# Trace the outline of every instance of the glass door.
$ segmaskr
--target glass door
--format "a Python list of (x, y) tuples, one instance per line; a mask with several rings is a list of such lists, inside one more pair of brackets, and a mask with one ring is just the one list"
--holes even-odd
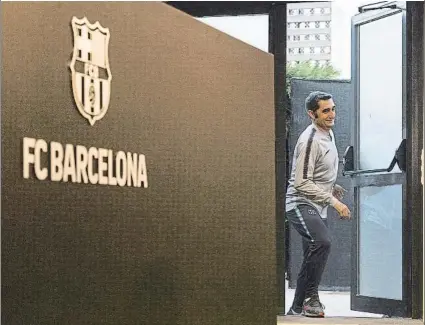
[(405, 11), (397, 5), (392, 7), (387, 5), (380, 9), (376, 9), (361, 13), (353, 18), (352, 35), (352, 54), (353, 70), (352, 75), (354, 108), (352, 122), (352, 147), (347, 148), (344, 158), (344, 174), (352, 179), (354, 190), (352, 264), (351, 305), (352, 310), (406, 317), (407, 283), (407, 266), (404, 253), (407, 244), (405, 207), (404, 209), (406, 179), (403, 162), (405, 149), (405, 70)]

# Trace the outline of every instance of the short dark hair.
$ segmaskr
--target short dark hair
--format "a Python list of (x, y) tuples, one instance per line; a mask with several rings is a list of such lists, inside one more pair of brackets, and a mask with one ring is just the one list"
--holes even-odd
[(307, 111), (311, 111), (316, 112), (316, 111), (319, 107), (319, 101), (322, 100), (327, 100), (332, 99), (332, 95), (331, 94), (319, 91), (315, 91), (310, 93), (307, 97), (305, 101), (305, 107)]

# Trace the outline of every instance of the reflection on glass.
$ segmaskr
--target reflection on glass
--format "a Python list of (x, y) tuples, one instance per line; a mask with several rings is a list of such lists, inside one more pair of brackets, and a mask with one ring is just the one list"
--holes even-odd
[(366, 296), (391, 299), (402, 300), (402, 185), (397, 185), (378, 187), (368, 187), (360, 188), (359, 203), (359, 266), (359, 294)]
[[(403, 107), (402, 92), (402, 13), (360, 26), (360, 64), (359, 68), (360, 110), (360, 141), (359, 145), (360, 153), (360, 169), (375, 169), (388, 167), (402, 139), (402, 111)], [(392, 172), (401, 172), (397, 165)]]

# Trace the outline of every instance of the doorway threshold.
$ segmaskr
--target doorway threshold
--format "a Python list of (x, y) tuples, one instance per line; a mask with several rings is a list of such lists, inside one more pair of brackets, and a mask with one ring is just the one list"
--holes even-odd
[(278, 316), (277, 321), (277, 325), (287, 325), (285, 324), (298, 325), (306, 324), (315, 325), (324, 325), (328, 324), (339, 325), (343, 325), (347, 324), (354, 325), (395, 325), (423, 325), (422, 320), (418, 320), (398, 318), (372, 318), (350, 317), (335, 317), (315, 318), (311, 318), (300, 316)]
[[(327, 317), (333, 317), (358, 318), (381, 318), (384, 316), (380, 314), (375, 314), (356, 311), (350, 310), (350, 299), (351, 299), (349, 291), (342, 292), (338, 291), (319, 291), (319, 296), (321, 301), (325, 306), (325, 313)], [(289, 284), (286, 280), (286, 291), (285, 295), (286, 311), (289, 310), (294, 299), (295, 289), (289, 289)]]

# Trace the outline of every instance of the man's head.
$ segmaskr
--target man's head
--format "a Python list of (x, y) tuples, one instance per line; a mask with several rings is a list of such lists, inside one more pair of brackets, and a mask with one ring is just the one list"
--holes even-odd
[(335, 112), (335, 105), (333, 100), (332, 95), (327, 93), (318, 91), (313, 91), (306, 99), (305, 104), (307, 112), (310, 117), (317, 126), (325, 130), (330, 130), (334, 126)]

